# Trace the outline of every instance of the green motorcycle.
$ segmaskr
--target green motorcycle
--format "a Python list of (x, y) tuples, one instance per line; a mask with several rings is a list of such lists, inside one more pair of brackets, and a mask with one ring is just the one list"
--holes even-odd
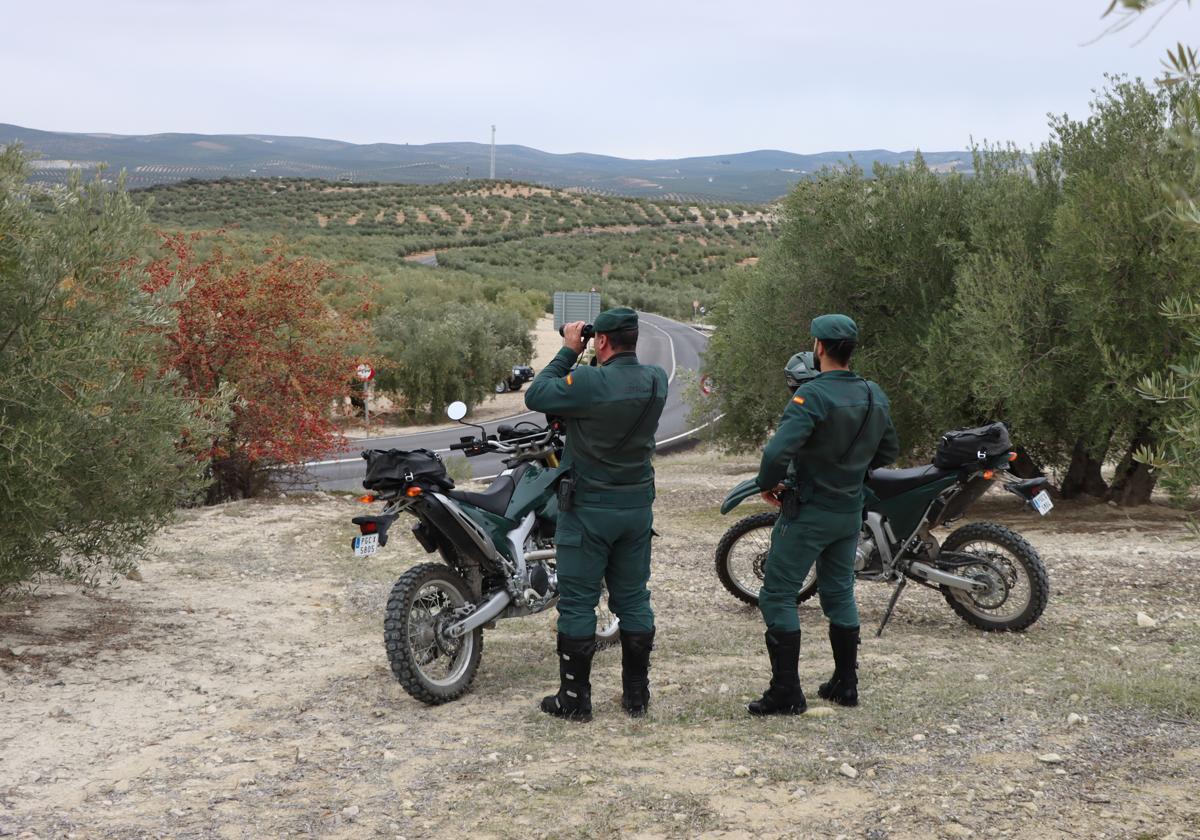
[[(440, 555), (443, 562), (422, 563), (405, 570), (392, 588), (384, 616), (385, 647), (392, 672), (410, 696), (433, 706), (459, 698), (470, 689), (481, 660), (483, 630), (500, 620), (543, 612), (556, 604), (558, 597), (554, 538), (558, 513), (556, 491), (562, 472), (560, 461), (563, 450), (562, 425), (550, 419), (544, 427), (526, 421), (514, 427), (500, 426), (495, 435), (466, 436), (449, 448), (471, 457), (501, 454), (506, 468), (482, 493), (458, 490), (437, 453), (421, 450), (369, 450), (362, 453), (368, 464), (363, 486), (374, 493), (363, 501), (386, 503), (381, 514), (353, 518), (361, 533), (351, 541), (355, 556), (370, 556), (387, 544), (390, 529), (402, 512), (416, 518), (410, 532), (427, 553)], [(602, 607), (598, 608), (596, 647), (610, 647), (618, 641), (618, 620)], [(462, 422), (467, 406), (454, 402), (447, 411), (449, 418)]]
[[(940, 591), (953, 611), (970, 624), (985, 631), (1018, 631), (1031, 626), (1044, 612), (1050, 593), (1047, 571), (1037, 551), (1021, 535), (998, 523), (976, 522), (959, 527), (941, 541), (932, 532), (964, 516), (970, 507), (997, 482), (1043, 517), (1053, 508), (1046, 477), (1022, 480), (1010, 474), (1010, 462), (1015, 459), (1006, 429), (998, 423), (976, 429), (961, 430), (944, 434), (933, 464), (909, 469), (879, 469), (867, 477), (868, 496), (854, 569), (858, 580), (892, 583), (896, 586), (876, 634), (881, 635), (906, 585), (911, 581)], [(772, 510), (740, 519), (724, 534), (716, 550), (716, 572), (724, 587), (737, 599), (756, 606), (770, 547), (770, 535), (780, 514)], [(815, 374), (810, 352), (794, 356), (785, 371), (791, 390)], [(751, 479), (734, 487), (721, 507), (723, 515), (762, 491)], [(815, 563), (803, 584), (797, 601), (804, 602), (817, 592)]]

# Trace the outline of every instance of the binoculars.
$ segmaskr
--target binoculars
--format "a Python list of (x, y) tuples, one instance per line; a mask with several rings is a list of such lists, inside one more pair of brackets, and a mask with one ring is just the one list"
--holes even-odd
[[(594, 325), (589, 323), (590, 324), (585, 324), (582, 330), (582, 338), (585, 342), (594, 337), (595, 333)], [(564, 334), (565, 326), (559, 328), (558, 332), (562, 337)]]

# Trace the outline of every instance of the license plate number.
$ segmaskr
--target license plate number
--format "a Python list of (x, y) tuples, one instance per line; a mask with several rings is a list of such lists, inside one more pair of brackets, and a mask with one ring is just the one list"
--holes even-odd
[(1043, 490), (1034, 497), (1031, 502), (1033, 507), (1040, 515), (1044, 516), (1049, 513), (1054, 506), (1052, 501), (1047, 492)]
[(378, 551), (379, 545), (378, 534), (366, 534), (354, 538), (352, 543), (354, 555), (360, 557), (369, 556), (374, 554)]

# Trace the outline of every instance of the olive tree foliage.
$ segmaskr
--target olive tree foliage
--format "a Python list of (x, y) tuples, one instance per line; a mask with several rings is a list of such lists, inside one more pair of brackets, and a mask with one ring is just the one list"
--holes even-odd
[[(1047, 268), (1053, 276), (1064, 325), (1060, 341), (1068, 350), (1068, 361), (1057, 380), (1074, 409), (1062, 415), (1063, 429), (1081, 445), (1085, 493), (1099, 478), (1101, 462), (1117, 461), (1117, 470), (1106, 496), (1120, 503), (1148, 502), (1155, 479), (1149, 468), (1132, 457), (1140, 448), (1157, 444), (1164, 420), (1163, 412), (1137, 394), (1139, 380), (1164, 368), (1184, 346), (1179, 328), (1161, 316), (1161, 307), (1170, 299), (1200, 288), (1200, 238), (1180, 227), (1163, 208), (1162, 184), (1191, 181), (1196, 175), (1195, 159), (1169, 140), (1177, 119), (1177, 104), (1186, 89), (1152, 88), (1139, 81), (1114, 79), (1092, 102), (1092, 115), (1086, 120), (1054, 119), (1054, 144), (1062, 174), (1062, 200), (1054, 217)], [(1082, 460), (1077, 453), (1071, 465), (1079, 473)]]
[[(1167, 489), (1178, 501), (1188, 498), (1200, 484), (1200, 296), (1182, 294), (1163, 303), (1162, 313), (1174, 327), (1182, 330), (1186, 338), (1185, 346), (1165, 368), (1151, 373), (1142, 379), (1138, 390), (1144, 398), (1162, 407), (1165, 417), (1159, 440), (1139, 450), (1136, 457), (1162, 474)], [(1179, 42), (1163, 61), (1165, 71), (1159, 82), (1164, 88), (1185, 89), (1175, 102), (1176, 118), (1169, 140), (1179, 149), (1197, 163), (1190, 178), (1163, 183), (1169, 216), (1190, 236), (1200, 238), (1200, 159), (1200, 92), (1196, 89), (1200, 78), (1200, 60), (1195, 48)], [(1124, 12), (1113, 26), (1122, 29), (1143, 13), (1158, 8), (1171, 9), (1182, 4), (1177, 0), (1112, 0), (1105, 15)]]
[(973, 150), (974, 176), (963, 200), (966, 240), (955, 245), (957, 263), (953, 293), (947, 304), (930, 313), (933, 322), (924, 346), (927, 362), (916, 371), (917, 393), (930, 412), (933, 431), (1004, 418), (1024, 453), (1040, 464), (1061, 461), (1066, 447), (1058, 432), (1061, 415), (1069, 409), (1056, 372), (1070, 365), (1065, 348), (1060, 344), (1060, 319), (1051, 275), (1045, 269), (1049, 232), (1059, 200), (1059, 174), (1052, 154), (1042, 149), (1031, 155), (1010, 146), (985, 146)]
[[(756, 270), (732, 276), (714, 313), (718, 329), (706, 360), (719, 388), (715, 409), (725, 413), (720, 434), (732, 445), (753, 446), (767, 435), (783, 403), (779, 370), (791, 354), (809, 345), (807, 321), (819, 312), (842, 311), (858, 320), (862, 341), (853, 367), (886, 389), (901, 438), (911, 457), (925, 457), (943, 430), (994, 420), (1005, 421), (1028, 456), (1020, 467), (1057, 469), (1065, 496), (1086, 493), (1124, 503), (1148, 501), (1155, 477), (1133, 454), (1159, 440), (1165, 413), (1138, 394), (1138, 383), (1170, 361), (1184, 347), (1181, 329), (1160, 317), (1166, 301), (1200, 288), (1200, 249), (1162, 207), (1162, 183), (1194, 183), (1195, 159), (1172, 142), (1184, 89), (1157, 89), (1136, 81), (1111, 77), (1086, 119), (1054, 118), (1049, 142), (1031, 153), (996, 145), (976, 148), (972, 178), (931, 174), (918, 157), (910, 166), (876, 169), (872, 180), (856, 169), (831, 170), (797, 186), (785, 203), (780, 242)], [(1100, 472), (1106, 461), (1118, 465), (1111, 485)]]
[(444, 300), (418, 299), (380, 314), (374, 322), (374, 332), (382, 359), (377, 383), (384, 389), (398, 391), (408, 411), (414, 416), (435, 417), (451, 402), (462, 399), (470, 408), (482, 401), (511, 370), (514, 365), (528, 363), (533, 351), (527, 315), (508, 307), (483, 302), (447, 304)]
[(934, 315), (952, 296), (956, 256), (965, 237), (964, 208), (966, 185), (960, 175), (941, 176), (930, 171), (919, 154), (910, 164), (896, 167), (876, 166), (870, 179), (857, 166), (822, 171), (812, 180), (799, 183), (783, 204), (780, 240), (753, 270), (731, 271), (712, 316), (717, 329), (706, 354), (706, 366), (718, 385), (716, 410), (725, 413), (718, 434), (727, 445), (744, 448), (761, 443), (777, 420), (784, 404), (783, 365), (793, 353), (810, 348), (809, 321), (822, 312), (845, 312), (857, 321), (862, 339), (854, 364), (855, 370), (878, 381), (891, 396), (894, 419), (904, 442), (927, 441), (932, 412), (917, 394), (916, 374), (924, 363), (924, 342)]
[(145, 243), (146, 219), (122, 191), (76, 181), (47, 197), (26, 187), (27, 165), (17, 146), (0, 151), (0, 511), (0, 594), (52, 574), (89, 585), (132, 566), (153, 534), (197, 488), (203, 465), (180, 441), (205, 439), (220, 418), (219, 403), (207, 406), (179, 398), (174, 375), (162, 372), (160, 328), (168, 322), (174, 288), (150, 294), (142, 288), (146, 278), (136, 258)]

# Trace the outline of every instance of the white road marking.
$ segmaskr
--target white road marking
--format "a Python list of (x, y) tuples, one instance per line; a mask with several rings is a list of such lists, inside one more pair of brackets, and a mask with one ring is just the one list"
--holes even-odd
[[(297, 465), (301, 467), (309, 467), (331, 465), (361, 461), (365, 460), (360, 456), (356, 457), (337, 459), (309, 462), (305, 462)], [(444, 454), (451, 451), (448, 449), (438, 449), (432, 451), (438, 454)], [(370, 440), (365, 440), (362, 442), (370, 442)]]
[(722, 418), (725, 414), (720, 414), (711, 421), (690, 430), (661, 441), (656, 441), (656, 446), (661, 446), (692, 435), (708, 427)]
[[(456, 426), (449, 426), (437, 428), (422, 432), (413, 432), (395, 435), (389, 435), (370, 438), (363, 438), (347, 439), (355, 443), (366, 443), (397, 438), (419, 437), (425, 435), (442, 434), (458, 427)], [(498, 425), (521, 418), (540, 415), (540, 412), (527, 411), (520, 414), (485, 421), (485, 424), (494, 423)], [(434, 450), (440, 452), (449, 450)]]
[(668, 386), (672, 383), (675, 377), (676, 371), (676, 357), (674, 341), (671, 336), (667, 331), (650, 321), (646, 321), (647, 325), (651, 326), (663, 334), (667, 339), (670, 347), (671, 355), (671, 370), (668, 379)]

